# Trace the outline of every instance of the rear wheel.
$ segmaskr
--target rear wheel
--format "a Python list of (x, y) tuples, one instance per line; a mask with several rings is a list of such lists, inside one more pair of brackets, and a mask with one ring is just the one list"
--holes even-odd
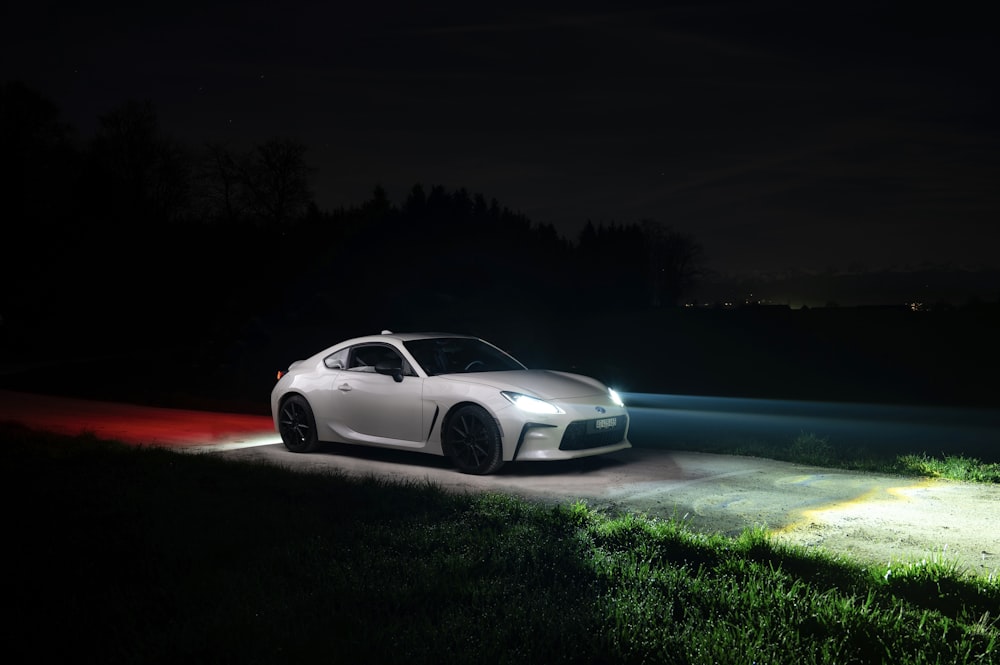
[(451, 417), (443, 434), (444, 450), (459, 470), (467, 474), (484, 475), (494, 472), (503, 465), (501, 436), (498, 428), (492, 417), (480, 406), (468, 405), (460, 408)]
[(300, 453), (312, 452), (319, 445), (314, 417), (308, 402), (302, 397), (298, 395), (292, 395), (280, 407), (278, 417), (278, 430), (284, 444), (289, 451)]

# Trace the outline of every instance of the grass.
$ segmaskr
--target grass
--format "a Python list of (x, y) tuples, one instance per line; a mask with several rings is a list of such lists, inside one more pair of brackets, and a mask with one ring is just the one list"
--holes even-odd
[(910, 472), (920, 475), (945, 478), (969, 482), (990, 483), (1000, 483), (1000, 463), (985, 463), (979, 460), (960, 455), (944, 455), (939, 458), (934, 458), (925, 454), (917, 455), (910, 454), (901, 456), (897, 458), (898, 469), (903, 472)]
[(381, 479), (293, 473), (276, 467), (118, 445), (86, 437), (64, 438), (5, 425), (4, 499), (8, 509), (4, 589), (8, 662), (63, 661), (113, 663), (239, 662), (520, 663), (1000, 663), (1000, 581), (965, 575), (943, 560), (876, 568), (772, 542), (763, 530), (749, 529), (737, 538), (693, 533), (681, 522), (638, 515), (608, 516), (579, 503), (551, 508), (496, 494), (455, 495), (430, 484), (395, 484)]
[(824, 467), (912, 476), (945, 478), (967, 482), (1000, 483), (1000, 463), (982, 461), (968, 456), (943, 454), (937, 457), (926, 454), (880, 452), (878, 447), (865, 448), (833, 445), (828, 438), (809, 432), (802, 432), (790, 442), (752, 440), (720, 445), (716, 441), (710, 446), (689, 445), (687, 449), (724, 454), (730, 454), (760, 457)]

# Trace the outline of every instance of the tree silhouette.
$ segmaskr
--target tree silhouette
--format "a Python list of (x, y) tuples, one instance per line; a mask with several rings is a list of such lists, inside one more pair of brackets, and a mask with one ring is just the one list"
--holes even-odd
[[(45, 219), (66, 214), (74, 203), (72, 193), (77, 179), (79, 155), (73, 143), (73, 129), (59, 119), (59, 108), (50, 100), (21, 82), (14, 81), (0, 84), (0, 196), (6, 211), (14, 220)], [(52, 196), (54, 185), (59, 187), (60, 196)]]
[[(35, 339), (45, 330), (56, 329), (59, 316), (64, 315), (73, 299), (67, 299), (63, 281), (56, 273), (57, 268), (72, 263), (78, 251), (76, 233), (71, 233), (79, 201), (77, 184), (80, 163), (79, 152), (74, 144), (72, 128), (61, 121), (58, 107), (43, 95), (20, 82), (0, 83), (0, 203), (6, 232), (0, 269), (0, 352), (5, 340), (14, 340), (15, 334), (6, 331), (21, 330), (17, 335), (23, 339)], [(46, 302), (60, 302), (64, 306), (57, 312), (47, 309)], [(28, 325), (37, 327), (28, 333)]]
[(422, 184), (417, 183), (413, 185), (408, 196), (403, 205), (403, 213), (411, 215), (423, 215), (427, 204), (427, 197)]
[(380, 185), (376, 185), (373, 191), (372, 199), (364, 204), (363, 209), (367, 215), (373, 218), (379, 218), (388, 214), (392, 211), (392, 205), (388, 198), (386, 190)]
[(588, 292), (599, 294), (616, 302), (636, 306), (675, 306), (692, 293), (703, 273), (703, 249), (692, 237), (675, 231), (657, 222), (645, 220), (637, 224), (600, 224), (596, 226), (589, 220), (582, 230), (575, 249), (578, 281)]
[(92, 143), (90, 152), (94, 170), (91, 174), (91, 183), (99, 197), (96, 203), (100, 206), (105, 200), (111, 220), (121, 225), (141, 224), (174, 221), (187, 212), (190, 199), (191, 163), (185, 150), (180, 144), (161, 134), (156, 115), (151, 102), (129, 101), (100, 118), (98, 131)]
[(199, 165), (198, 179), (198, 205), (201, 216), (210, 220), (220, 220), (233, 224), (239, 222), (246, 214), (246, 196), (241, 181), (240, 170), (236, 157), (225, 144), (210, 142), (205, 145)]
[(649, 269), (648, 275), (649, 281), (650, 304), (654, 307), (679, 305), (685, 295), (690, 295), (703, 272), (704, 255), (702, 246), (694, 240), (692, 236), (675, 231), (669, 227), (651, 220), (643, 220), (640, 224), (646, 245)]
[(305, 160), (306, 146), (297, 140), (286, 138), (273, 138), (258, 146), (238, 161), (238, 171), (241, 183), (245, 189), (250, 210), (267, 224), (281, 225), (304, 214), (313, 197), (308, 181), (310, 172)]
[(315, 207), (308, 180), (313, 170), (305, 162), (306, 145), (296, 140), (288, 138), (272, 138), (244, 153), (235, 152), (223, 143), (210, 142), (205, 145), (200, 162), (198, 200), (201, 215), (207, 219), (237, 223), (251, 219), (265, 226), (280, 226), (309, 217), (319, 219), (318, 209), (310, 215), (311, 206)]
[(646, 287), (647, 278), (645, 257), (646, 249), (644, 237), (638, 225), (600, 224), (596, 227), (589, 221), (580, 234), (575, 250), (578, 279), (583, 292), (620, 305), (639, 306), (646, 302)]
[[(98, 131), (83, 151), (73, 145), (71, 128), (59, 122), (57, 106), (25, 87), (9, 83), (0, 88), (0, 143), (6, 202), (21, 220), (61, 218), (55, 235), (43, 224), (33, 225), (31, 242), (48, 241), (47, 263), (19, 258), (4, 267), (8, 281), (31, 275), (34, 294), (73, 293), (81, 308), (114, 307), (112, 299), (90, 297), (118, 287), (123, 279), (141, 284), (156, 306), (133, 314), (135, 321), (169, 318), (166, 302), (183, 308), (182, 322), (195, 310), (205, 321), (227, 318), (224, 327), (237, 326), (242, 318), (256, 316), (262, 293), (270, 293), (273, 310), (310, 312), (317, 322), (330, 323), (344, 307), (383, 319), (386, 312), (433, 318), (437, 315), (492, 321), (501, 312), (532, 312), (536, 322), (557, 321), (569, 311), (590, 311), (594, 303), (635, 309), (680, 303), (699, 277), (701, 248), (693, 239), (654, 222), (586, 226), (577, 243), (569, 243), (552, 224), (539, 224), (478, 192), (415, 184), (400, 207), (394, 206), (380, 185), (368, 201), (330, 213), (319, 209), (310, 190), (305, 144), (291, 138), (271, 138), (241, 153), (222, 143), (205, 143), (197, 163), (187, 148), (163, 134), (151, 102), (129, 101), (100, 117)], [(256, 265), (304, 247), (318, 250), (287, 277), (302, 288), (287, 288), (265, 272), (249, 276), (236, 268), (247, 261)], [(364, 289), (343, 289), (343, 274), (351, 274)], [(119, 236), (128, 230), (134, 243), (123, 245)], [(27, 311), (28, 292), (15, 309)], [(55, 184), (65, 196), (50, 196)], [(193, 223), (210, 220), (228, 222), (212, 225)], [(223, 301), (228, 315), (216, 311)]]

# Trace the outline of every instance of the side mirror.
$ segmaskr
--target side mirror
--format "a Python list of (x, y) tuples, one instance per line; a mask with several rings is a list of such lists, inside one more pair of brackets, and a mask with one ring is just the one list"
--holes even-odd
[(394, 360), (381, 360), (376, 362), (375, 367), (375, 371), (380, 374), (392, 376), (392, 377), (396, 383), (402, 382), (403, 376), (401, 364), (398, 359)]

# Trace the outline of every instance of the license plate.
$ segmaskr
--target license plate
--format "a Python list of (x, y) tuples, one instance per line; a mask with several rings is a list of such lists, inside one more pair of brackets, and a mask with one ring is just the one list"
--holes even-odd
[(611, 429), (617, 426), (617, 417), (612, 417), (610, 418), (598, 419), (594, 421), (594, 428), (597, 430)]

